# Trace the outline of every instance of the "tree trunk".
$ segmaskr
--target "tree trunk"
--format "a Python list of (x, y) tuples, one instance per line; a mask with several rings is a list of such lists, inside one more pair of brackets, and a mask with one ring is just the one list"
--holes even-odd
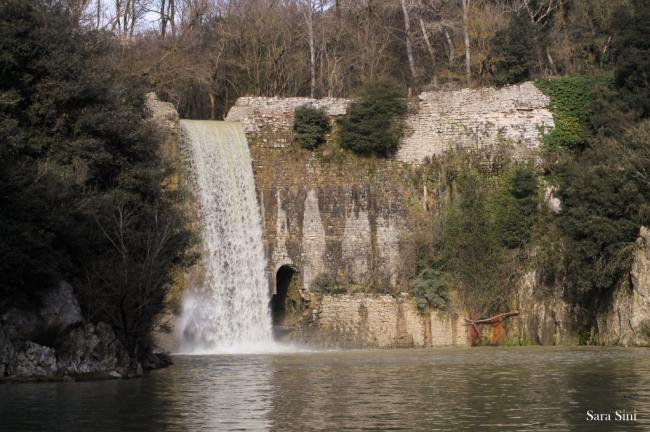
[(161, 22), (160, 26), (160, 33), (162, 38), (164, 39), (166, 35), (167, 23), (166, 8), (166, 4), (165, 0), (160, 0), (160, 18)]
[(127, 0), (124, 6), (123, 17), (122, 15), (123, 21), (122, 29), (123, 33), (123, 35), (125, 38), (128, 33), (128, 17), (130, 8), (130, 4), (132, 0)]
[(469, 26), (469, 12), (470, 0), (461, 0), (462, 4), (463, 12), (463, 30), (464, 34), (465, 54), (465, 69), (467, 86), (470, 87), (471, 85), (471, 54), (470, 49)]
[(551, 73), (556, 76), (557, 72), (555, 67), (555, 63), (548, 47), (547, 47), (545, 51), (546, 51), (547, 61), (548, 59), (550, 70), (551, 68)]
[(121, 1), (119, 0), (115, 0), (115, 17), (112, 21), (112, 29), (113, 33), (117, 28), (118, 33), (121, 33)]
[(96, 25), (97, 29), (99, 29), (101, 24), (101, 0), (97, 0), (96, 5)]
[(216, 97), (212, 89), (209, 93), (210, 104), (210, 108), (211, 112), (210, 117), (211, 121), (216, 119)]
[(406, 0), (401, 0), (401, 4), (404, 18), (404, 26), (406, 38), (406, 48), (412, 82), (412, 87), (416, 86), (417, 79), (412, 44), (412, 37), (411, 33), (410, 22)]
[(136, 0), (131, 0), (131, 20), (130, 26), (129, 37), (130, 41), (133, 38), (135, 26), (136, 26), (137, 15), (136, 6)]
[(455, 52), (454, 48), (453, 41), (449, 33), (447, 28), (444, 28), (444, 32), (445, 38), (449, 48), (449, 55), (448, 53), (449, 65), (451, 69), (453, 67), (453, 63), (455, 59)]
[(174, 40), (176, 35), (175, 14), (175, 0), (168, 0), (168, 6), (167, 19), (168, 19), (172, 35), (172, 40)]
[(312, 0), (310, 0), (307, 6), (310, 10), (305, 11), (305, 18), (307, 26), (310, 52), (310, 97), (315, 99), (316, 87), (316, 54), (313, 19), (314, 17), (314, 12)]
[(435, 50), (432, 45), (429, 38), (424, 21), (420, 14), (419, 19), (420, 27), (423, 34), (424, 40), (431, 59), (432, 71), (432, 84), (434, 88), (438, 88), (437, 67), (435, 55)]

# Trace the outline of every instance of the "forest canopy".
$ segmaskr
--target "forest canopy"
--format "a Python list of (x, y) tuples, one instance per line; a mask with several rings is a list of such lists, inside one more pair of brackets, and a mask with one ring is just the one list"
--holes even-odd
[[(611, 70), (617, 56), (623, 54), (631, 59), (635, 57), (633, 28), (624, 24), (631, 6), (640, 13), (647, 13), (647, 2), (621, 0), (193, 0), (49, 0), (69, 8), (71, 16), (87, 28), (110, 31), (120, 37), (124, 57), (120, 67), (129, 75), (143, 78), (162, 96), (177, 105), (183, 118), (221, 118), (238, 97), (248, 95), (275, 96), (350, 97), (367, 81), (386, 79), (409, 88), (412, 94), (425, 90), (510, 84), (524, 80), (566, 75), (591, 74)], [(617, 79), (626, 80), (622, 74)]]

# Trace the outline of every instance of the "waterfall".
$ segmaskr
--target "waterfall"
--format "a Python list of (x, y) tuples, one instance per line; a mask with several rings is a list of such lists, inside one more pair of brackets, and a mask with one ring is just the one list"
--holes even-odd
[(235, 122), (182, 120), (181, 125), (184, 143), (190, 147), (191, 163), (200, 202), (201, 232), (203, 243), (205, 273), (203, 286), (195, 287), (184, 295), (182, 313), (177, 325), (181, 352), (189, 353), (242, 352), (266, 351), (274, 348), (269, 302), (269, 289), (265, 273), (266, 262), (263, 248), (260, 212), (257, 200), (249, 148), (241, 125)]

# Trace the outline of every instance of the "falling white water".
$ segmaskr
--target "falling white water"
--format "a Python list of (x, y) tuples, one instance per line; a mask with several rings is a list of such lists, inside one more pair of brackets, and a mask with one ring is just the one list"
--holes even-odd
[(177, 325), (181, 353), (247, 352), (277, 351), (277, 347), (273, 342), (271, 317), (269, 307), (269, 290), (265, 272), (266, 261), (263, 248), (259, 206), (257, 202), (249, 148), (241, 124), (234, 122), (208, 121), (185, 121), (181, 122), (184, 141), (191, 149), (192, 166), (200, 199), (205, 272), (203, 287), (196, 287), (184, 297), (181, 317)]

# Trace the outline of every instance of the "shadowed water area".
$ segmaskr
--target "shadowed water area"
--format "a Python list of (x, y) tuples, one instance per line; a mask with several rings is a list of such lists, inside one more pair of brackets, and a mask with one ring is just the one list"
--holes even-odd
[[(262, 355), (177, 356), (173, 367), (153, 373), (141, 379), (119, 381), (0, 385), (0, 430), (25, 430), (178, 431), (276, 430), (281, 431), (331, 430), (532, 430), (540, 431), (650, 430), (650, 351), (645, 349), (563, 348), (532, 347), (528, 348), (495, 348), (374, 351), (359, 351)], [(617, 410), (637, 411), (637, 422), (585, 422), (587, 410), (613, 413)]]

